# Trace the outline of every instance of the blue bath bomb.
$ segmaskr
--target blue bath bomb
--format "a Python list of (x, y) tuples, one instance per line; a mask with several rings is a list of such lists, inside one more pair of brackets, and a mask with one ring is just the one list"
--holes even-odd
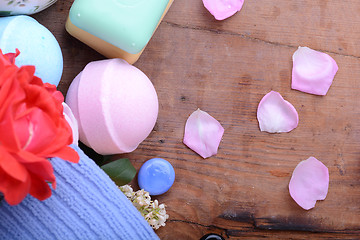
[(0, 17), (0, 48), (3, 53), (14, 53), (16, 48), (20, 49), (20, 54), (16, 59), (16, 65), (20, 67), (24, 65), (34, 65), (36, 69), (35, 72), (35, 76), (39, 77), (45, 82), (53, 84), (57, 86), (60, 81), (63, 69), (63, 59), (60, 47), (57, 41), (51, 32), (46, 28), (40, 24), (34, 19), (28, 16), (20, 15), (21, 16), (4, 17)]
[(173, 184), (175, 179), (175, 173), (174, 169), (171, 164), (167, 161), (163, 159), (159, 158), (153, 158), (144, 163), (140, 169), (138, 176), (138, 183), (140, 188), (148, 191), (150, 195), (159, 195), (164, 193), (168, 191)]

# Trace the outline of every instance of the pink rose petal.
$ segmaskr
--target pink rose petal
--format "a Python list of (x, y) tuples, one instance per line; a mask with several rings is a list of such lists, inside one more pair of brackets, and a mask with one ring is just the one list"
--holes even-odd
[(321, 162), (313, 157), (311, 157), (299, 163), (294, 170), (289, 184), (289, 189), (291, 197), (295, 200), (297, 204), (303, 208), (303, 209), (308, 210), (314, 207), (317, 200), (324, 200), (327, 194), (329, 185), (329, 175), (328, 168)]
[(223, 20), (233, 15), (237, 12), (241, 10), (244, 0), (203, 0), (203, 3), (206, 9), (218, 20)]
[(207, 113), (198, 109), (190, 115), (186, 122), (185, 129), (184, 139), (183, 140), (184, 144), (204, 158), (212, 156), (216, 154), (221, 140), (224, 132), (224, 129), (218, 121)]
[(78, 145), (79, 138), (79, 134), (78, 125), (77, 121), (72, 111), (68, 105), (64, 102), (62, 103), (63, 107), (63, 114), (65, 118), (69, 124), (72, 129), (73, 139), (73, 144)]
[(312, 94), (321, 95), (326, 95), (327, 92), (331, 85), (335, 75), (338, 70), (338, 67), (334, 59), (328, 55), (328, 54), (316, 51), (307, 47), (299, 47), (297, 51), (293, 55), (292, 85), (292, 89), (295, 89), (304, 92)]
[(283, 98), (278, 92), (272, 91), (263, 97), (258, 106), (257, 114), (257, 118), (259, 123), (260, 130), (272, 133), (289, 132), (298, 126), (298, 114), (296, 110), (292, 104), (285, 100)]

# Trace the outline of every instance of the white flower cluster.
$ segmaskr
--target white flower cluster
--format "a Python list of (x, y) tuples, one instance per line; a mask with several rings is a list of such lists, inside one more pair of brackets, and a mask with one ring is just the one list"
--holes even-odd
[(125, 194), (125, 195), (133, 204), (147, 221), (153, 229), (157, 229), (162, 226), (165, 226), (165, 223), (169, 216), (166, 212), (165, 208), (165, 204), (159, 204), (157, 200), (151, 201), (151, 197), (150, 197), (149, 193), (142, 189), (134, 192), (130, 185), (125, 185), (118, 188)]

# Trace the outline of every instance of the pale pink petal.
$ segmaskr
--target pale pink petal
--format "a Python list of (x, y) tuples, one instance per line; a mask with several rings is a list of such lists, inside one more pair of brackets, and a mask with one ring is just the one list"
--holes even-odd
[(316, 51), (307, 47), (299, 47), (297, 51), (293, 55), (292, 85), (292, 89), (295, 89), (304, 92), (312, 94), (321, 95), (325, 95), (330, 87), (333, 81), (334, 77), (338, 70), (338, 67), (334, 59), (327, 54), (322, 52)]
[(295, 200), (297, 204), (306, 210), (308, 210), (314, 207), (317, 200), (324, 200), (327, 194), (329, 185), (329, 175), (328, 168), (321, 162), (313, 157), (311, 157), (299, 163), (294, 170), (289, 184), (289, 189), (291, 197)]
[(206, 9), (218, 20), (223, 20), (233, 15), (237, 12), (241, 10), (244, 0), (203, 0), (203, 3)]
[(68, 105), (64, 102), (63, 103), (63, 114), (65, 118), (69, 124), (72, 129), (73, 140), (73, 144), (78, 145), (79, 138), (79, 134), (78, 125), (77, 121), (72, 111)]
[(292, 104), (285, 100), (283, 98), (278, 92), (272, 91), (263, 97), (258, 106), (257, 113), (257, 117), (259, 125), (261, 131), (265, 131), (271, 133), (289, 132), (297, 127), (299, 119), (298, 114), (296, 110)]
[(184, 144), (204, 158), (212, 156), (216, 154), (221, 140), (224, 132), (224, 129), (218, 121), (207, 113), (198, 109), (190, 115), (186, 122), (185, 129), (184, 139), (183, 140)]

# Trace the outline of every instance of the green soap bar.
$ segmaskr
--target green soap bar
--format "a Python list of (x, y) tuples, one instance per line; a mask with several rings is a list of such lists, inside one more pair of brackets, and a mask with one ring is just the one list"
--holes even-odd
[(117, 47), (131, 54), (137, 54), (144, 48), (152, 36), (170, 0), (75, 0), (70, 10), (69, 16), (72, 23), (79, 28)]

